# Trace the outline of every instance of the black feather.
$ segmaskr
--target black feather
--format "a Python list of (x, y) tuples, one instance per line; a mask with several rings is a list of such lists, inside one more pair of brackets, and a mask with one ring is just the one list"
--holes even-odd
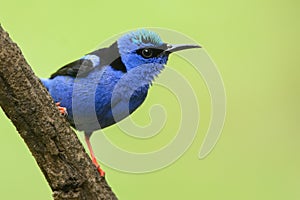
[(126, 73), (127, 71), (125, 66), (121, 59), (118, 48), (117, 41), (110, 46), (111, 47), (99, 49), (88, 54), (86, 55), (95, 55), (99, 57), (100, 59), (100, 64), (97, 66), (93, 66), (93, 64), (90, 60), (82, 59), (77, 60), (64, 66), (51, 75), (50, 78), (51, 79), (55, 77), (60, 75), (63, 76), (82, 77), (86, 76), (93, 70), (98, 67), (108, 66), (109, 65), (115, 69), (123, 72)]

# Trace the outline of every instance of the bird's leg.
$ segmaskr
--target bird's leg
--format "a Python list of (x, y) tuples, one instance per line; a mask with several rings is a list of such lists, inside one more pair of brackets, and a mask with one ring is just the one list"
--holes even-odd
[(105, 175), (105, 173), (101, 168), (97, 161), (93, 151), (92, 146), (90, 142), (90, 135), (86, 134), (85, 135), (85, 140), (89, 150), (92, 160), (93, 164), (95, 165), (97, 169), (100, 174), (100, 176), (104, 177)]
[(65, 107), (61, 107), (60, 104), (60, 102), (59, 102), (55, 103), (55, 104), (59, 110), (59, 112), (62, 114), (60, 115), (67, 116), (68, 115), (67, 110)]

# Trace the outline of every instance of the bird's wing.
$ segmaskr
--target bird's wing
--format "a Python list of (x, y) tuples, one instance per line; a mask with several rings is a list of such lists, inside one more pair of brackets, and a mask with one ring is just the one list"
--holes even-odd
[(68, 64), (64, 66), (54, 73), (52, 74), (50, 78), (53, 78), (60, 75), (61, 76), (83, 77), (88, 75), (91, 71), (97, 67), (101, 67), (109, 65), (113, 67), (114, 69), (119, 70), (126, 72), (126, 68), (122, 61), (119, 52), (119, 50), (117, 45), (117, 41), (110, 46), (111, 47), (99, 49), (90, 53), (86, 55), (80, 59)]
[(84, 59), (80, 59), (80, 60), (75, 61), (64, 66), (50, 76), (51, 79), (55, 77), (60, 75), (65, 76), (73, 76), (71, 77), (82, 76), (87, 75), (94, 67), (92, 62), (88, 60)]

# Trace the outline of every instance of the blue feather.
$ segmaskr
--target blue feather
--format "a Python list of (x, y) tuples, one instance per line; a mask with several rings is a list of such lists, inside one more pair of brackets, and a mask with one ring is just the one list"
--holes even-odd
[(55, 102), (60, 102), (60, 106), (65, 107), (68, 113), (68, 119), (71, 125), (77, 129), (85, 132), (87, 142), (93, 158), (93, 161), (101, 175), (104, 174), (99, 165), (95, 160), (89, 140), (89, 138), (94, 131), (112, 125), (128, 116), (138, 108), (144, 101), (147, 95), (148, 90), (156, 76), (160, 74), (168, 60), (169, 54), (175, 50), (199, 47), (194, 45), (184, 45), (171, 49), (161, 39), (156, 33), (148, 30), (141, 29), (121, 36), (117, 41), (107, 48), (99, 49), (88, 54), (78, 60), (64, 66), (57, 71), (48, 79), (40, 79), (51, 95)]

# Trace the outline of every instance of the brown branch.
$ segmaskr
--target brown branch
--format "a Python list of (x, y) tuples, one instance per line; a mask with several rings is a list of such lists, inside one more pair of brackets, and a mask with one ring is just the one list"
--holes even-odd
[(105, 179), (100, 177), (97, 171), (76, 135), (67, 122), (59, 113), (50, 96), (39, 80), (35, 75), (26, 61), (17, 45), (10, 39), (8, 34), (4, 31), (0, 24), (0, 105), (6, 114), (11, 120), (16, 127), (20, 135), (24, 140), (38, 164), (49, 184), (53, 192), (53, 196), (55, 200), (71, 199), (94, 200), (98, 200), (117, 199)]

